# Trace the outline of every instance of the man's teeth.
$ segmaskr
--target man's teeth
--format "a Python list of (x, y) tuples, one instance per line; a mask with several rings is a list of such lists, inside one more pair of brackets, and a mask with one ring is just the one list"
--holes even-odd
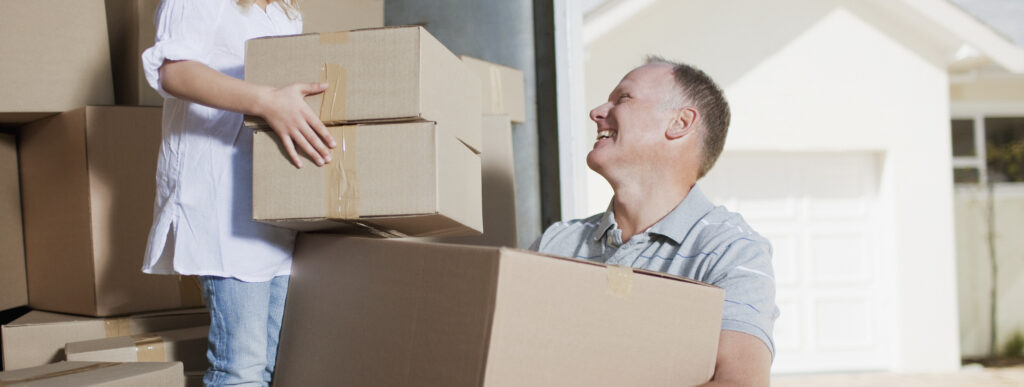
[(612, 138), (616, 135), (615, 131), (611, 130), (601, 130), (603, 131), (599, 131), (597, 136), (598, 140), (606, 138)]

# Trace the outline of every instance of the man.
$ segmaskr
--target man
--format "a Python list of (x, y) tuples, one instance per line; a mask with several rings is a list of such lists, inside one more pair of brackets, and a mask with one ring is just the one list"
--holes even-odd
[(718, 86), (702, 70), (657, 58), (649, 58), (647, 64), (628, 73), (610, 94), (608, 101), (592, 110), (589, 117), (597, 124), (597, 140), (587, 158), (588, 166), (606, 179), (614, 189), (614, 197), (606, 212), (589, 218), (560, 222), (550, 226), (531, 248), (536, 251), (662, 272), (695, 279), (721, 287), (726, 292), (716, 368), (710, 385), (742, 385), (767, 386), (773, 353), (772, 326), (779, 313), (774, 301), (775, 290), (769, 242), (751, 229), (741, 216), (714, 205), (706, 198), (696, 184), (711, 168), (723, 148), (730, 117), (728, 104)]

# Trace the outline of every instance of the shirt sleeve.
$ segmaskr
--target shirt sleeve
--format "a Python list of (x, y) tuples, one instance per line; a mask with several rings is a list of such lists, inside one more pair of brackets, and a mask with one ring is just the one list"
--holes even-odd
[(763, 341), (774, 357), (775, 349), (772, 335), (774, 322), (780, 314), (775, 301), (775, 281), (771, 261), (772, 250), (768, 241), (761, 238), (751, 239), (743, 238), (730, 243), (721, 254), (713, 274), (711, 283), (724, 289), (725, 293), (722, 321), (722, 329), (746, 333), (756, 337)]
[(165, 60), (191, 60), (209, 65), (208, 61), (212, 50), (221, 14), (226, 4), (231, 4), (232, 0), (162, 0), (155, 16), (156, 34), (154, 45), (144, 51), (141, 58), (145, 75), (149, 85), (165, 98), (172, 98), (162, 87), (159, 70)]

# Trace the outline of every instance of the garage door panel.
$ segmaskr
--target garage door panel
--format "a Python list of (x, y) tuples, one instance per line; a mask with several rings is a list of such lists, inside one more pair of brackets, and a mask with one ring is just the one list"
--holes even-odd
[(885, 313), (885, 284), (879, 278), (882, 237), (877, 231), (877, 191), (881, 158), (874, 152), (825, 153), (804, 153), (726, 152), (700, 185), (712, 200), (742, 214), (747, 221), (773, 243), (778, 305), (782, 314), (775, 325), (776, 357), (773, 369), (777, 372), (797, 372), (892, 369), (891, 342), (884, 330), (896, 326), (894, 313)]
[(824, 233), (813, 232), (808, 237), (808, 256), (810, 260), (811, 274), (814, 284), (825, 287), (840, 285), (863, 284), (869, 282), (870, 258), (866, 253), (866, 244), (865, 237), (862, 233), (856, 232), (842, 233), (838, 232)]

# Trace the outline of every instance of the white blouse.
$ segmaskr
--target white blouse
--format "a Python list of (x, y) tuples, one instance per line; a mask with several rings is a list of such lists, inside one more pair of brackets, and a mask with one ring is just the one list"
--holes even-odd
[(162, 0), (156, 15), (156, 41), (141, 55), (148, 83), (164, 97), (161, 144), (156, 175), (157, 193), (154, 208), (154, 217), (142, 270), (147, 273), (162, 274), (205, 275), (236, 278), (248, 282), (267, 281), (278, 275), (289, 275), (296, 232), (252, 221), (252, 130), (243, 127), (241, 114), (216, 109), (174, 98), (162, 89), (158, 71), (164, 60), (194, 60), (235, 78), (243, 79), (245, 40), (258, 37), (301, 33), (302, 23), (298, 16), (291, 20), (277, 2), (269, 5), (265, 12), (257, 6), (240, 7), (235, 0)]

